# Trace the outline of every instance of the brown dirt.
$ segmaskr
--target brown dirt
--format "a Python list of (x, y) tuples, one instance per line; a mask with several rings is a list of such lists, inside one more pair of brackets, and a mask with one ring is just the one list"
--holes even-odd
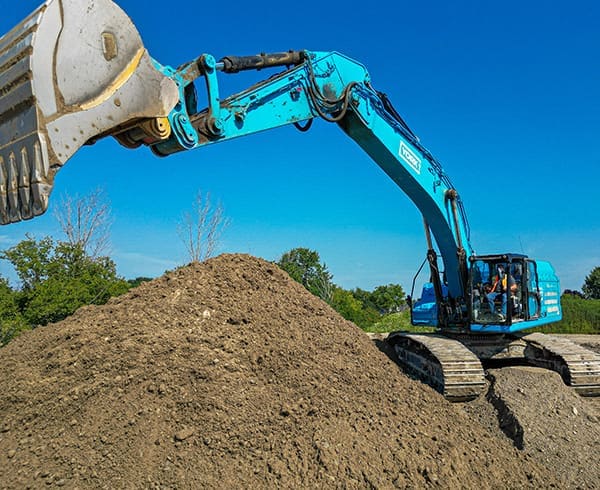
[[(472, 402), (460, 405), (467, 415), (500, 438), (507, 437), (526, 455), (551, 471), (560, 482), (560, 488), (587, 489), (600, 489), (600, 398), (581, 397), (563, 382), (558, 373), (538, 368), (521, 366), (486, 370), (488, 387), (485, 395)], [(600, 353), (600, 335), (560, 335), (593, 351)], [(386, 334), (368, 334), (381, 350), (393, 357), (393, 352), (385, 342)]]
[(510, 367), (488, 371), (489, 389), (487, 396), (463, 406), (466, 412), (485, 426), (499, 434), (503, 431), (514, 441), (515, 446), (522, 449), (522, 453), (553, 471), (561, 483), (561, 488), (595, 489), (600, 487), (600, 463), (598, 459), (600, 452), (600, 398), (582, 398), (563, 382), (559, 374), (544, 369), (529, 367)]
[(226, 255), (164, 275), (101, 307), (85, 307), (65, 321), (23, 335), (0, 351), (0, 487), (133, 488), (546, 488), (559, 485), (554, 472), (529, 451), (519, 451), (507, 437), (466, 413), (460, 405), (452, 405), (427, 387), (406, 377), (363, 333), (268, 262), (242, 255)]

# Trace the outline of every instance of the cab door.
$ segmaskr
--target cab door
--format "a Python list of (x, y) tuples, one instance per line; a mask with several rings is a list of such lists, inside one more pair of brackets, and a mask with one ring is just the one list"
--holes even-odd
[(539, 318), (541, 311), (541, 299), (536, 263), (532, 260), (527, 260), (526, 288), (525, 291), (527, 296), (526, 309), (526, 320), (529, 320)]

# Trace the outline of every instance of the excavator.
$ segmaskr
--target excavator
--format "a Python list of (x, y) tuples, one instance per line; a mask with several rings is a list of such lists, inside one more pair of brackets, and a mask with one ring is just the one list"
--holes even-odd
[[(558, 371), (565, 382), (583, 396), (600, 396), (600, 356), (560, 337), (526, 331), (561, 320), (560, 285), (552, 265), (517, 253), (475, 254), (470, 242), (470, 231), (462, 199), (437, 159), (423, 146), (383, 92), (375, 90), (365, 66), (337, 52), (292, 51), (251, 56), (226, 56), (218, 60), (208, 53), (176, 68), (161, 64), (149, 55), (133, 22), (113, 0), (49, 0), (0, 39), (0, 223), (4, 225), (39, 216), (46, 211), (56, 172), (81, 148), (109, 135), (128, 149), (146, 146), (159, 158), (286, 125), (307, 131), (316, 117), (334, 124), (355, 141), (414, 203), (422, 215), (427, 245), (426, 261), (430, 274), (419, 300), (410, 300), (412, 323), (435, 328), (432, 332), (395, 332), (387, 338), (401, 365), (453, 401), (469, 401), (479, 396), (486, 387), (484, 367), (493, 362), (521, 362)], [(264, 70), (274, 68), (274, 74), (243, 91), (221, 99), (218, 77), (249, 70)], [(205, 108), (199, 107), (200, 80), (204, 80)]]

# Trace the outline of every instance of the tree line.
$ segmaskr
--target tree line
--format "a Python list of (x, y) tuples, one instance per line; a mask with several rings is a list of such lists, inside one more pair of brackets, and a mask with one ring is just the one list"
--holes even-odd
[[(81, 306), (106, 303), (111, 297), (119, 295), (149, 279), (144, 277), (126, 280), (117, 274), (116, 264), (108, 255), (110, 229), (112, 222), (110, 205), (102, 190), (98, 189), (83, 197), (63, 196), (54, 213), (63, 238), (59, 240), (49, 236), (39, 239), (29, 235), (15, 246), (0, 252), (0, 260), (9, 261), (18, 279), (18, 287), (11, 287), (8, 280), (0, 276), (0, 346), (4, 345), (21, 332), (61, 320), (71, 315)], [(198, 192), (190, 210), (184, 213), (177, 229), (178, 234), (186, 250), (190, 262), (204, 260), (214, 253), (221, 234), (227, 223), (221, 204), (211, 202), (210, 195)]]
[[(63, 199), (56, 217), (65, 238), (60, 240), (49, 237), (38, 239), (29, 235), (17, 245), (0, 252), (0, 260), (9, 261), (19, 280), (19, 287), (11, 287), (8, 280), (0, 276), (0, 346), (5, 344), (22, 331), (62, 320), (84, 305), (101, 304), (148, 279), (143, 277), (127, 280), (118, 275), (115, 262), (106, 254), (110, 227), (110, 210), (99, 190), (85, 198)], [(326, 302), (342, 316), (367, 331), (389, 332), (395, 330), (411, 330), (410, 315), (404, 290), (400, 284), (381, 285), (369, 291), (358, 288), (348, 290), (334, 283), (333, 276), (316, 251), (299, 247), (284, 253), (276, 263), (306, 289)], [(178, 231), (188, 253), (189, 262), (202, 261), (214, 254), (219, 237), (227, 223), (220, 204), (212, 205), (209, 195), (198, 194), (191, 213), (186, 213)], [(559, 333), (600, 333), (600, 267), (595, 267), (585, 279), (581, 292), (568, 290), (562, 295), (563, 320), (541, 330)]]
[[(127, 280), (118, 275), (114, 261), (109, 256), (93, 256), (82, 241), (56, 240), (50, 237), (38, 239), (28, 235), (25, 240), (0, 253), (0, 259), (8, 261), (12, 265), (19, 280), (19, 287), (12, 288), (7, 279), (0, 277), (0, 345), (4, 345), (22, 331), (59, 321), (69, 316), (82, 306), (94, 304), (103, 304), (110, 298), (121, 294), (149, 279), (141, 277)], [(276, 263), (306, 289), (326, 302), (342, 316), (367, 331), (380, 332), (417, 329), (412, 327), (404, 290), (400, 284), (381, 285), (370, 291), (359, 288), (348, 290), (334, 283), (332, 275), (316, 251), (305, 248), (295, 248), (283, 254)], [(600, 333), (600, 266), (587, 275), (582, 292), (566, 290), (561, 298), (563, 321), (538, 329), (546, 332), (594, 334)]]

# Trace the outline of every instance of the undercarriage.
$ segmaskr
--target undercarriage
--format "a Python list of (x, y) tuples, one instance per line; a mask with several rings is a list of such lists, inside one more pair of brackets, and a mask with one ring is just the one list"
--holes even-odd
[(503, 335), (441, 334), (395, 332), (389, 335), (387, 342), (392, 345), (400, 363), (410, 373), (440, 392), (449, 400), (455, 402), (469, 401), (478, 397), (486, 388), (485, 371), (486, 366), (500, 362), (504, 365), (521, 365), (525, 364), (549, 369), (559, 373), (566, 384), (574, 388), (577, 393), (583, 396), (600, 396), (600, 355), (562, 337), (539, 333)]

